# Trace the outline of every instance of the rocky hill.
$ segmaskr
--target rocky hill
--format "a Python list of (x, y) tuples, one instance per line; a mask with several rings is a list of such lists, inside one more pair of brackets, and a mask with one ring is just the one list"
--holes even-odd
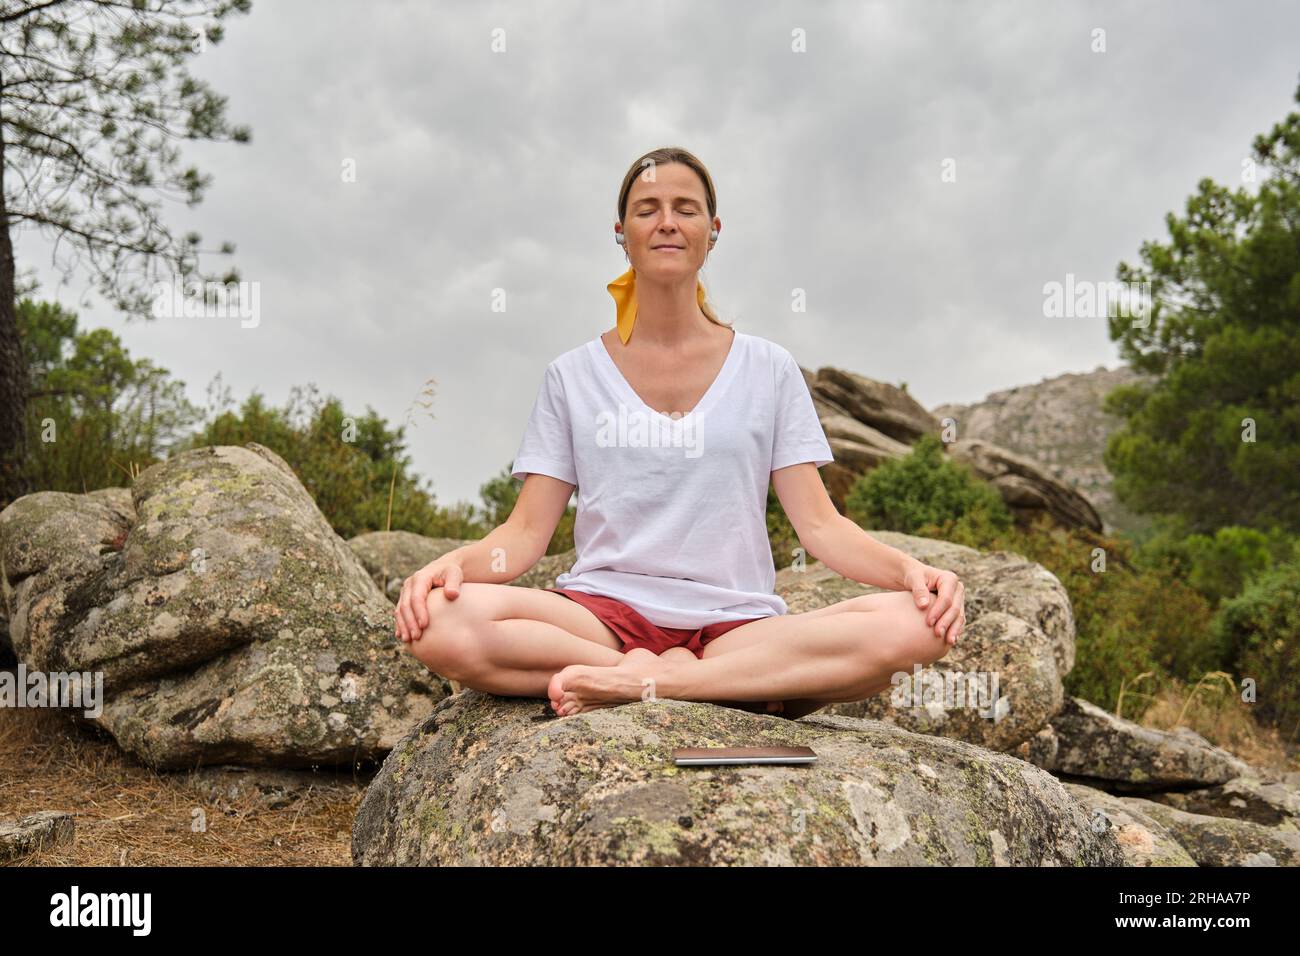
[(822, 469), (821, 476), (836, 507), (844, 514), (849, 491), (859, 478), (883, 462), (910, 454), (910, 446), (927, 433), (943, 439), (945, 452), (968, 467), (997, 491), (1017, 521), (1030, 522), (1042, 514), (1063, 527), (1102, 532), (1103, 520), (1084, 495), (1031, 458), (985, 440), (944, 435), (940, 419), (928, 411), (902, 388), (834, 367), (821, 367), (815, 372), (801, 367), (834, 459)]
[(1113, 389), (1145, 378), (1125, 365), (1112, 370), (1099, 365), (1092, 373), (1069, 373), (989, 394), (983, 401), (965, 405), (948, 403), (936, 406), (929, 411), (937, 420), (952, 417), (957, 421), (959, 439), (986, 441), (1031, 459), (1059, 480), (1083, 494), (1102, 517), (1106, 531), (1134, 531), (1146, 526), (1146, 519), (1129, 511), (1114, 498), (1111, 477), (1101, 458), (1109, 435), (1120, 426), (1121, 420), (1102, 411), (1103, 397)]

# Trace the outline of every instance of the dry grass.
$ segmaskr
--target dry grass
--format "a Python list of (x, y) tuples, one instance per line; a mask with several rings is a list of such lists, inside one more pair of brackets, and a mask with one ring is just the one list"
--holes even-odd
[[(111, 739), (72, 724), (65, 715), (47, 708), (0, 708), (0, 817), (18, 817), (41, 810), (60, 810), (74, 813), (76, 835), (72, 844), (41, 850), (9, 865), (150, 866), (350, 866), (350, 832), (362, 791), (309, 790), (282, 809), (270, 809), (254, 795), (235, 799), (206, 796), (185, 783), (186, 774), (157, 773), (122, 752)], [(195, 832), (196, 811), (203, 811), (206, 832)]]
[(1284, 773), (1300, 770), (1300, 751), (1292, 741), (1285, 740), (1277, 728), (1262, 726), (1254, 719), (1250, 704), (1242, 701), (1238, 690), (1227, 675), (1208, 674), (1195, 684), (1187, 684), (1175, 679), (1168, 679), (1159, 691), (1152, 695), (1151, 702), (1139, 723), (1150, 728), (1171, 731), (1181, 726), (1187, 727), (1254, 766), (1265, 767)]

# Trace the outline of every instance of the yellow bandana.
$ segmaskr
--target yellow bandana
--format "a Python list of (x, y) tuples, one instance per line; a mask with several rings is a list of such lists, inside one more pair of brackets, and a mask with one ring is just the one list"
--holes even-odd
[[(631, 335), (637, 315), (637, 300), (635, 286), (635, 269), (629, 268), (625, 273), (607, 285), (607, 289), (616, 302), (617, 331), (622, 342), (626, 345)], [(703, 285), (697, 278), (697, 302), (702, 308), (705, 302), (706, 296)]]

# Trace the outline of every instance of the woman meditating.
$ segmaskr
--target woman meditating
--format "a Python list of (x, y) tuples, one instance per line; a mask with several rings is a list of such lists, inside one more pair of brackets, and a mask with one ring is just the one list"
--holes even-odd
[[(832, 702), (863, 700), (890, 688), (892, 675), (941, 659), (964, 628), (963, 587), (953, 572), (932, 567), (878, 541), (834, 509), (817, 469), (834, 460), (800, 369), (788, 349), (720, 322), (697, 277), (721, 230), (712, 179), (702, 163), (686, 150), (671, 148), (646, 153), (629, 168), (620, 190), (614, 240), (623, 246), (631, 268), (608, 286), (617, 306), (615, 327), (549, 363), (511, 473), (524, 481), (510, 518), (485, 537), (440, 557), (405, 580), (396, 611), (396, 635), (433, 672), (486, 693), (547, 698), (558, 716), (653, 697), (705, 701), (796, 718)], [(806, 553), (849, 579), (889, 590), (794, 614), (774, 591), (775, 569), (765, 524), (769, 480)], [(509, 586), (542, 557), (576, 486), (575, 564), (548, 589)]]

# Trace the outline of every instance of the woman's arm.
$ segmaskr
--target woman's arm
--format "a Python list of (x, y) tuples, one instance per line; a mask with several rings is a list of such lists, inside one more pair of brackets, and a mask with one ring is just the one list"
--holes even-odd
[(404, 641), (416, 640), (428, 623), (427, 599), (433, 587), (442, 587), (448, 600), (457, 600), (462, 582), (509, 583), (528, 571), (544, 554), (576, 486), (545, 474), (528, 473), (510, 516), (484, 538), (446, 553), (417, 571), (405, 580), (395, 610), (395, 632)]
[[(843, 576), (861, 583), (890, 590), (911, 590), (919, 608), (927, 609), (927, 624), (935, 627), (936, 633), (954, 643), (964, 627), (964, 587), (953, 572), (934, 568), (874, 538), (850, 519), (840, 514), (829, 497), (814, 462), (802, 462), (772, 472), (773, 486), (789, 520), (807, 553)], [(934, 590), (938, 597), (931, 601)]]
[(523, 484), (511, 513), (503, 523), (483, 538), (450, 552), (457, 557), (462, 568), (464, 582), (509, 583), (531, 569), (545, 554), (549, 543), (575, 489), (574, 485), (544, 474), (530, 473), (525, 476)]

